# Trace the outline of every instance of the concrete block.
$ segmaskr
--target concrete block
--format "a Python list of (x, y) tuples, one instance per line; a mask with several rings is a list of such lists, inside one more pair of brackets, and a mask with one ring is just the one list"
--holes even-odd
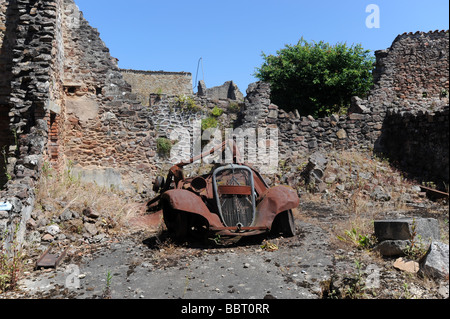
[(439, 240), (440, 237), (439, 224), (437, 220), (433, 218), (401, 218), (403, 219), (387, 220), (379, 220), (374, 222), (375, 235), (380, 242), (386, 240), (410, 240), (414, 238), (413, 233), (415, 228), (416, 235), (415, 239), (417, 240), (418, 236), (424, 241), (433, 240)]

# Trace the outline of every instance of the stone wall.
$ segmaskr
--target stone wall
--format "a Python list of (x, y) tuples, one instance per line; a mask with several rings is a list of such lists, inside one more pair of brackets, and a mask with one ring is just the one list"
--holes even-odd
[(433, 112), (412, 111), (406, 112), (401, 112), (397, 110), (390, 110), (384, 120), (381, 140), (386, 153), (391, 161), (410, 176), (419, 178), (424, 182), (433, 182), (444, 191), (449, 184), (449, 107), (447, 106), (441, 110)]
[(20, 225), (17, 235), (20, 240), (25, 234), (25, 222), (30, 216), (34, 203), (34, 188), (39, 177), (40, 168), (47, 155), (48, 123), (50, 121), (51, 105), (60, 98), (58, 91), (60, 87), (60, 75), (57, 71), (58, 62), (58, 30), (60, 30), (58, 12), (62, 12), (62, 1), (27, 0), (15, 1), (6, 1), (6, 19), (2, 50), (3, 66), (7, 80), (2, 82), (2, 87), (8, 94), (3, 100), (3, 113), (6, 106), (9, 123), (9, 136), (6, 155), (8, 180), (0, 194), (0, 198), (12, 204), (12, 210), (0, 214), (0, 231), (8, 230), (8, 235), (12, 235), (16, 225)]
[(449, 48), (449, 31), (443, 31), (427, 32), (405, 33), (396, 38), (389, 49), (376, 51), (376, 68), (374, 72), (374, 87), (367, 98), (363, 100), (355, 99), (349, 112), (368, 113), (375, 111), (384, 112), (390, 107), (404, 110), (435, 110), (449, 104)]
[(176, 72), (154, 71), (145, 71), (121, 69), (121, 72), (126, 82), (130, 84), (132, 88), (132, 92), (136, 94), (139, 102), (145, 106), (149, 106), (149, 99), (151, 94), (182, 95), (180, 94), (192, 95), (192, 74), (187, 72)]
[(377, 141), (375, 149), (412, 176), (426, 182), (432, 181), (443, 189), (449, 182), (448, 162), (449, 164), (448, 141), (449, 124), (448, 119), (449, 91), (449, 31), (443, 31), (404, 33), (396, 38), (390, 48), (376, 53), (377, 60), (375, 76), (375, 86), (368, 98), (360, 103), (354, 103), (362, 105), (365, 113), (367, 108), (373, 112), (387, 113), (383, 117), (382, 133)]
[(8, 175), (6, 169), (5, 156), (8, 154), (9, 146), (14, 138), (9, 127), (9, 107), (8, 102), (11, 89), (10, 83), (12, 76), (11, 72), (12, 66), (12, 48), (15, 38), (15, 32), (10, 31), (11, 25), (15, 25), (17, 18), (16, 10), (14, 8), (14, 4), (9, 5), (9, 3), (5, 0), (0, 0), (0, 189), (3, 188), (8, 179)]
[(294, 163), (297, 158), (304, 158), (306, 154), (322, 149), (362, 148), (372, 148), (381, 133), (383, 118), (379, 113), (363, 114), (333, 115), (329, 117), (316, 119), (311, 116), (300, 116), (298, 112), (286, 112), (270, 102), (270, 84), (258, 82), (250, 85), (248, 89), (244, 108), (239, 121), (243, 128), (252, 127), (275, 127), (279, 129), (279, 156), (281, 160), (291, 159)]
[(153, 153), (149, 151), (154, 148), (152, 124), (147, 115), (148, 109), (142, 106), (128, 83), (124, 80), (116, 59), (111, 56), (107, 47), (101, 39), (97, 30), (90, 26), (72, 0), (65, 0), (64, 23), (64, 49), (65, 53), (64, 74), (64, 85), (66, 97), (66, 119), (64, 123), (64, 135), (63, 140), (65, 161), (73, 165), (72, 171), (84, 181), (95, 182), (102, 186), (129, 189), (142, 190), (144, 183), (149, 189), (154, 169)]

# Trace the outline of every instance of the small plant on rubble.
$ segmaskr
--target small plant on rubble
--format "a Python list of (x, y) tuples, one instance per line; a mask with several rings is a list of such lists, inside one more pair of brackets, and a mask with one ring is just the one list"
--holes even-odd
[(404, 250), (405, 255), (410, 259), (413, 260), (420, 260), (427, 252), (426, 245), (422, 242), (422, 238), (421, 236), (417, 234), (416, 227), (416, 221), (413, 217), (413, 221), (411, 226), (412, 236), (410, 243)]
[(269, 241), (265, 240), (264, 240), (261, 246), (260, 246), (262, 250), (271, 251), (275, 251), (279, 249), (278, 245)]
[(111, 287), (112, 275), (110, 271), (108, 269), (106, 276), (106, 284), (104, 290), (103, 289), (102, 299), (111, 299)]
[(17, 226), (15, 231), (11, 242), (9, 247), (7, 247), (6, 239), (8, 238), (8, 231), (5, 232), (0, 239), (0, 293), (8, 290), (12, 290), (16, 287), (22, 267), (23, 263), (23, 257), (22, 253), (21, 248), (17, 240), (17, 236), (18, 226)]
[(371, 235), (364, 235), (356, 228), (354, 227), (350, 230), (345, 230), (345, 236), (337, 236), (339, 240), (344, 241), (344, 242), (349, 241), (359, 248), (363, 249), (367, 249), (371, 247), (374, 241), (374, 240)]

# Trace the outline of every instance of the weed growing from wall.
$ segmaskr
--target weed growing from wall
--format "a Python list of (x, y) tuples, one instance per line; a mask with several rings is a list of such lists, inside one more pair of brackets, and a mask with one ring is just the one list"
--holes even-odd
[(159, 154), (166, 157), (170, 156), (170, 154), (172, 147), (172, 143), (169, 139), (160, 137), (156, 140), (157, 146), (157, 150)]

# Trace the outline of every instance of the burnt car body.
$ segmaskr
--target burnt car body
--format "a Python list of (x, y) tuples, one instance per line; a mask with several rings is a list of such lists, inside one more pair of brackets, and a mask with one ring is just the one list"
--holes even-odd
[[(267, 233), (289, 237), (295, 234), (293, 211), (299, 206), (299, 198), (295, 190), (290, 187), (281, 185), (269, 188), (259, 172), (253, 168), (240, 162), (239, 155), (234, 143), (228, 145), (226, 141), (218, 147), (224, 148), (228, 146), (232, 147), (233, 153), (233, 164), (216, 165), (208, 174), (187, 178), (183, 176), (183, 166), (194, 162), (206, 154), (175, 165), (170, 169), (166, 179), (159, 177), (155, 179), (153, 190), (160, 194), (147, 203), (147, 211), (162, 212), (165, 223), (169, 232), (179, 239), (184, 238), (189, 235), (206, 236), (249, 236)], [(207, 154), (216, 151), (216, 147)]]

